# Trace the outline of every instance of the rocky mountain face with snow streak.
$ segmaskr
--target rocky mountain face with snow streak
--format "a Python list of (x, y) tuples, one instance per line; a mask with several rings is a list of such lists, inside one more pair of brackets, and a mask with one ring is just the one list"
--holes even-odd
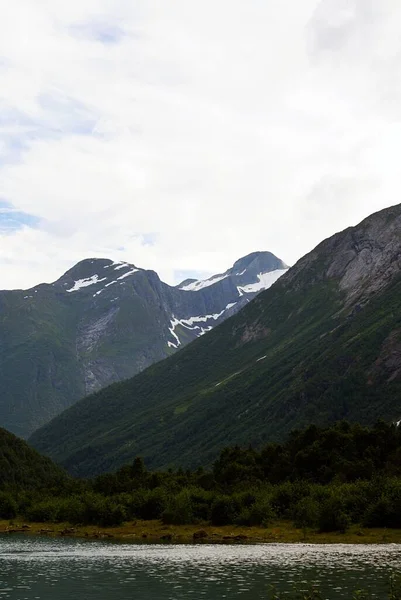
[(2, 393), (0, 404), (0, 425), (17, 434), (24, 437), (84, 396), (114, 382), (133, 376), (150, 365), (174, 353), (196, 338), (203, 335), (247, 304), (257, 293), (273, 284), (287, 269), (286, 265), (269, 252), (257, 252), (238, 260), (230, 270), (206, 281), (191, 280), (174, 287), (163, 283), (154, 271), (145, 270), (126, 263), (115, 263), (107, 259), (90, 259), (80, 262), (53, 284), (41, 284), (28, 291), (0, 291), (0, 382)]
[(282, 440), (291, 430), (311, 424), (326, 424), (343, 419), (371, 425), (379, 418), (398, 422), (401, 418), (401, 204), (372, 215), (359, 224), (330, 237), (305, 256), (269, 289), (259, 295), (232, 318), (181, 351), (117, 386), (111, 386), (85, 399), (35, 433), (30, 442), (40, 451), (58, 461), (76, 475), (86, 476), (116, 469), (139, 455), (153, 468), (190, 467), (212, 464), (223, 447), (236, 444), (257, 446), (267, 441)]

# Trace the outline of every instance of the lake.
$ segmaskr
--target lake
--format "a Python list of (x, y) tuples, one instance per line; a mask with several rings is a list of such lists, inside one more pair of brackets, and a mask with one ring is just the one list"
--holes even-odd
[(204, 598), (210, 600), (239, 598), (245, 600), (268, 599), (271, 585), (281, 592), (305, 588), (312, 582), (318, 583), (328, 599), (351, 598), (351, 592), (361, 586), (369, 590), (379, 598), (384, 598), (391, 572), (401, 570), (401, 547), (395, 544), (379, 545), (313, 545), (291, 544), (229, 545), (200, 544), (196, 545), (167, 545), (133, 544), (24, 536), (4, 536), (0, 537), (0, 598), (15, 600), (150, 600), (180, 600)]

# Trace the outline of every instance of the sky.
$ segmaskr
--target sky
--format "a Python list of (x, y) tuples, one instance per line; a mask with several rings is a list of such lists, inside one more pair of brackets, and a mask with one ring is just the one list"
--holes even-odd
[(0, 3), (0, 289), (27, 288), (43, 281), (52, 282), (80, 259), (101, 256), (156, 270), (164, 281), (173, 284), (189, 276), (201, 277), (226, 270), (238, 258), (256, 250), (269, 250), (291, 265), (324, 238), (359, 221), (371, 213), (401, 201), (401, 1), (395, 0), (115, 0), (16, 0)]

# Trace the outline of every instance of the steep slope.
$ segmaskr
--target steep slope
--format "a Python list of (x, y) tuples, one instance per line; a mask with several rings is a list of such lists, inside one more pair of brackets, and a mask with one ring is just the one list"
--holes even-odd
[(150, 365), (168, 356), (237, 311), (260, 291), (260, 283), (265, 288), (286, 270), (284, 263), (268, 252), (259, 252), (238, 261), (234, 267), (212, 284), (203, 286), (194, 291), (183, 290), (163, 283), (155, 272), (142, 269), (126, 263), (116, 263), (106, 259), (90, 259), (80, 262), (53, 284), (42, 284), (28, 291), (0, 291), (0, 386), (2, 390), (0, 405), (0, 424), (23, 438), (84, 396), (109, 384), (133, 376)]
[(27, 443), (5, 430), (0, 428), (0, 490), (11, 488), (35, 489), (46, 488), (50, 488), (67, 480), (68, 476), (61, 468), (56, 465), (48, 458), (42, 456), (33, 449), (29, 447)]
[(302, 259), (268, 290), (262, 293), (239, 313), (174, 356), (153, 366), (129, 381), (114, 385), (81, 401), (34, 435), (31, 440), (36, 447), (64, 465), (75, 474), (92, 474), (116, 468), (139, 454), (153, 467), (207, 464), (223, 446), (239, 443), (257, 443), (281, 438), (292, 429), (313, 422), (326, 423), (343, 418), (371, 423), (379, 417), (393, 420), (401, 417), (401, 204), (375, 214), (356, 226), (327, 239)]

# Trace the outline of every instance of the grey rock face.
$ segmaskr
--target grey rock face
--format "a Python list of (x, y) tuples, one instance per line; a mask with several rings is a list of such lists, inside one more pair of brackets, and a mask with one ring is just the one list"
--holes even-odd
[[(0, 419), (3, 426), (24, 437), (82, 397), (112, 383), (131, 377), (152, 364), (172, 354), (199, 336), (204, 334), (245, 305), (262, 289), (272, 283), (285, 269), (285, 264), (269, 252), (260, 252), (241, 259), (228, 271), (207, 282), (186, 281), (178, 287), (172, 287), (162, 282), (154, 271), (147, 271), (126, 263), (115, 263), (107, 259), (87, 259), (77, 264), (52, 285), (43, 284), (27, 291), (0, 292), (0, 309), (4, 318), (0, 323), (0, 384), (5, 391), (0, 401)], [(196, 286), (193, 290), (179, 289), (192, 284)]]
[(368, 300), (370, 295), (378, 291), (390, 283), (393, 278), (399, 274), (401, 267), (401, 204), (373, 214), (357, 226), (349, 228), (324, 241), (311, 252), (301, 259), (282, 280), (285, 285), (291, 282), (302, 284), (307, 281), (314, 283), (319, 280), (332, 279), (337, 281), (341, 290), (346, 294), (346, 307), (356, 301), (363, 303)]

